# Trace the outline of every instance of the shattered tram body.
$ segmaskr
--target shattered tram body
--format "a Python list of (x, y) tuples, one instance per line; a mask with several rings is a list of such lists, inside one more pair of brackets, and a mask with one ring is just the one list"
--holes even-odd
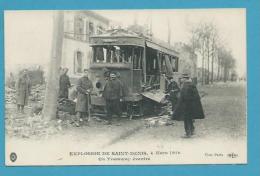
[(167, 84), (166, 77), (169, 76), (173, 76), (178, 83), (178, 67), (179, 53), (173, 50), (171, 46), (163, 42), (148, 36), (146, 36), (122, 29), (118, 29), (116, 30), (110, 30), (106, 33), (90, 37), (90, 45), (93, 51), (93, 56), (90, 63), (90, 79), (92, 80), (94, 87), (93, 95), (91, 97), (91, 102), (93, 106), (100, 107), (105, 106), (105, 102), (102, 96), (102, 93), (106, 80), (107, 73), (111, 71), (117, 73), (120, 77), (124, 91), (124, 97), (121, 109), (130, 116), (139, 116), (157, 113), (157, 115), (164, 104), (165, 92)]

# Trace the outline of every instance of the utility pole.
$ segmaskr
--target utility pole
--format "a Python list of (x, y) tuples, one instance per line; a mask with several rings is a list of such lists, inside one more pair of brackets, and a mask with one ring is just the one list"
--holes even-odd
[(57, 103), (59, 87), (59, 82), (60, 70), (62, 55), (63, 38), (64, 32), (64, 12), (62, 11), (54, 11), (53, 18), (53, 29), (52, 42), (52, 46), (50, 62), (48, 73), (46, 89), (45, 96), (43, 111), (43, 115), (44, 119), (49, 120), (56, 119)]

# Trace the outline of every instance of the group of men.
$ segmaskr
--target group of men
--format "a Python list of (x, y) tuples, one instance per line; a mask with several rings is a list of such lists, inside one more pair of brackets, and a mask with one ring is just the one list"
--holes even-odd
[[(106, 81), (103, 92), (102, 96), (103, 96), (106, 102), (107, 119), (109, 124), (111, 124), (111, 120), (113, 115), (117, 115), (119, 118), (121, 115), (121, 105), (120, 101), (122, 101), (123, 95), (123, 85), (121, 81), (119, 80), (119, 76), (115, 73), (114, 72), (106, 71), (104, 75)], [(83, 71), (83, 75), (78, 81), (76, 87), (77, 95), (76, 108), (75, 108), (77, 120), (76, 121), (76, 126), (80, 126), (80, 125), (86, 118), (86, 116), (90, 116), (90, 110), (91, 102), (90, 95), (93, 89), (93, 85), (91, 80), (88, 77), (88, 69), (84, 69)], [(63, 98), (68, 99), (68, 91), (71, 86), (69, 78), (67, 75), (68, 69), (64, 68), (60, 77), (60, 81), (59, 98)]]
[[(198, 91), (195, 85), (187, 74), (183, 74), (180, 80), (180, 88), (177, 83), (171, 75), (167, 77), (168, 84), (166, 92), (169, 96), (169, 99), (172, 105), (172, 120), (184, 121), (185, 137), (191, 137), (194, 133), (194, 124), (195, 119), (204, 119), (204, 114)], [(120, 74), (108, 70), (104, 70), (104, 77), (106, 81), (103, 91), (102, 95), (105, 100), (106, 104), (107, 118), (109, 124), (111, 124), (112, 116), (115, 115), (119, 117), (121, 116), (121, 103), (122, 99), (125, 95), (123, 85), (119, 78), (120, 78)], [(93, 86), (91, 81), (88, 77), (88, 70), (84, 68), (84, 75), (79, 79), (76, 87), (77, 93), (76, 111), (76, 115), (78, 120), (77, 127), (82, 122), (87, 113), (90, 113), (90, 94), (93, 90)], [(71, 85), (69, 79), (67, 75), (68, 69), (65, 68), (62, 75), (60, 77), (60, 98), (68, 98), (68, 89)]]
[(195, 119), (205, 119), (204, 114), (198, 91), (195, 85), (187, 74), (183, 74), (180, 81), (181, 84), (179, 89), (179, 87), (175, 80), (170, 75), (168, 78), (168, 84), (167, 88), (166, 93), (169, 94), (169, 98), (172, 105), (172, 118), (173, 120), (184, 121), (185, 136), (184, 137), (188, 138), (195, 134), (194, 133), (195, 128), (193, 122), (194, 124)]
[[(180, 88), (172, 76), (168, 76), (167, 80), (168, 84), (166, 92), (169, 96), (169, 99), (172, 105), (172, 119), (175, 120), (184, 121), (184, 126), (186, 134), (185, 137), (191, 137), (194, 133), (194, 123), (193, 125), (195, 119), (204, 119), (204, 114), (198, 91), (195, 85), (192, 81), (187, 74), (183, 74), (180, 81)], [(112, 116), (115, 115), (119, 117), (121, 116), (121, 102), (125, 94), (123, 84), (120, 80), (120, 74), (106, 70), (104, 72), (104, 77), (106, 81), (103, 91), (102, 95), (106, 103), (106, 107), (108, 123), (111, 124)], [(90, 95), (93, 89), (93, 85), (91, 81), (88, 76), (88, 69), (83, 70), (84, 74), (78, 81), (76, 87), (77, 94), (76, 109), (75, 107), (76, 115), (76, 125), (79, 127), (84, 118), (85, 119), (87, 115), (90, 116), (90, 108), (91, 102)], [(16, 84), (17, 100), (17, 108), (19, 112), (24, 112), (24, 106), (28, 103), (28, 99), (30, 92), (31, 87), (30, 80), (27, 73), (27, 70), (24, 70), (19, 76)], [(59, 99), (63, 98), (68, 99), (69, 89), (71, 86), (70, 80), (67, 74), (69, 70), (66, 68), (62, 68), (59, 83)]]

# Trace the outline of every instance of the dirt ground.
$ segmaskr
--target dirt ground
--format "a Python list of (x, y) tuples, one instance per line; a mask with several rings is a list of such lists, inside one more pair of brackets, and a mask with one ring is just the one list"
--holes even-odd
[[(11, 136), (8, 132), (6, 135), (6, 157), (8, 158), (10, 152), (15, 151), (20, 158), (27, 158), (20, 161), (25, 165), (26, 163), (43, 164), (54, 160), (63, 164), (62, 160), (66, 160), (62, 151), (93, 151), (98, 149), (111, 151), (112, 150), (132, 150), (136, 151), (153, 150), (162, 150), (171, 148), (175, 151), (181, 151), (185, 148), (188, 152), (192, 147), (192, 151), (198, 151), (202, 150), (207, 151), (225, 151), (227, 150), (232, 152), (232, 148), (241, 153), (246, 161), (246, 154), (246, 85), (243, 81), (238, 83), (219, 83), (207, 86), (198, 86), (199, 91), (206, 95), (201, 99), (206, 118), (202, 120), (196, 120), (195, 124), (195, 135), (190, 139), (182, 138), (184, 131), (183, 122), (174, 121), (174, 124), (169, 125), (147, 126), (145, 118), (130, 119), (126, 118), (117, 119), (113, 119), (112, 125), (107, 125), (104, 121), (93, 118), (89, 123), (80, 127), (75, 127), (71, 125), (59, 128), (52, 135), (44, 135), (40, 137), (20, 136)], [(15, 114), (15, 106), (10, 104), (6, 106), (6, 114)], [(177, 163), (190, 163), (188, 157), (182, 162), (175, 161)], [(43, 159), (46, 154), (46, 152), (53, 157)], [(35, 149), (37, 156), (31, 154)], [(46, 160), (46, 162), (39, 162), (39, 160)], [(27, 115), (30, 109), (26, 109)], [(73, 162), (66, 164), (78, 164)], [(199, 163), (208, 162), (204, 160)]]

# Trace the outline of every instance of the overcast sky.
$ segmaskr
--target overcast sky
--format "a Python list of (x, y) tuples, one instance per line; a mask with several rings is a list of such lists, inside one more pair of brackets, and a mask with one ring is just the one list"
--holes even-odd
[[(135, 20), (139, 25), (152, 24), (152, 30), (155, 37), (167, 41), (168, 31), (168, 20), (171, 27), (171, 43), (178, 42), (188, 42), (189, 38), (189, 30), (192, 26), (204, 21), (207, 22), (211, 21), (216, 24), (220, 37), (224, 40), (226, 44), (232, 51), (237, 63), (237, 70), (240, 75), (244, 74), (246, 71), (246, 18), (244, 9), (216, 9), (194, 10), (189, 9), (185, 10), (114, 10), (94, 11), (112, 20), (115, 24), (119, 24), (124, 27), (133, 24)], [(52, 11), (5, 11), (5, 58), (6, 66), (10, 67), (16, 64), (47, 64), (50, 57), (50, 53), (52, 32)]]

